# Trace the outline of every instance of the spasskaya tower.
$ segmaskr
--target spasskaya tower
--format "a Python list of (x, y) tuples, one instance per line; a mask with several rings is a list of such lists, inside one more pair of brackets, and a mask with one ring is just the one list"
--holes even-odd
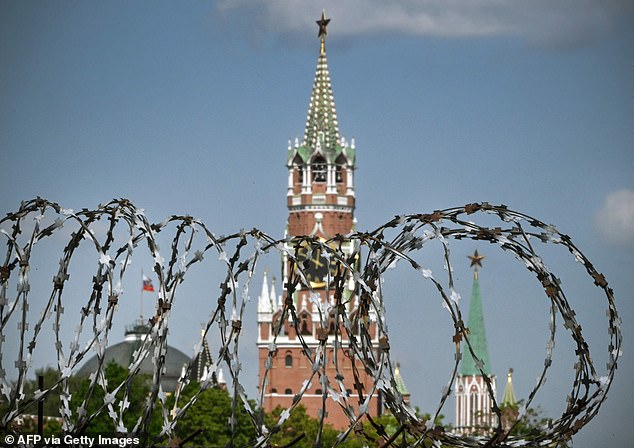
[[(353, 379), (353, 367), (347, 351), (345, 331), (336, 331), (334, 321), (324, 322), (324, 315), (333, 316), (335, 302), (328, 262), (318, 250), (294, 247), (296, 258), (306, 261), (305, 280), (292, 294), (292, 302), (300, 323), (296, 329), (288, 313), (283, 313), (288, 300), (286, 291), (277, 296), (274, 277), (271, 284), (265, 274), (258, 305), (258, 340), (260, 383), (266, 377), (263, 405), (265, 411), (270, 411), (277, 407), (288, 408), (299, 398), (310, 416), (319, 418), (325, 397), (327, 413), (325, 421), (338, 428), (348, 427), (349, 421), (337, 398), (343, 393), (356, 407), (364, 402), (373, 417), (379, 413), (378, 399), (364, 397), (364, 388), (368, 389), (370, 379), (362, 368)], [(320, 47), (315, 76), (311, 94), (303, 139), (289, 142), (287, 161), (288, 176), (287, 195), (288, 218), (287, 235), (293, 237), (310, 236), (324, 242), (338, 235), (346, 235), (354, 230), (355, 191), (354, 176), (356, 153), (354, 139), (349, 142), (340, 135), (333, 93), (326, 55), (326, 40), (328, 20), (323, 12), (318, 22)], [(311, 362), (305, 353), (306, 346), (311, 351), (324, 341), (327, 332), (327, 364), (319, 378), (307, 385), (303, 382), (311, 376)], [(348, 313), (353, 314), (358, 305), (351, 278), (339, 306), (345, 306)], [(378, 335), (376, 329), (376, 316), (372, 315), (369, 322), (365, 322), (374, 347), (378, 346)], [(282, 262), (283, 284), (287, 284), (292, 266), (286, 255)], [(343, 252), (349, 254), (353, 252), (352, 242), (344, 240), (339, 246)], [(336, 338), (340, 356), (333, 356)], [(344, 377), (343, 381), (335, 381), (334, 377)], [(286, 322), (279, 322), (283, 315)]]

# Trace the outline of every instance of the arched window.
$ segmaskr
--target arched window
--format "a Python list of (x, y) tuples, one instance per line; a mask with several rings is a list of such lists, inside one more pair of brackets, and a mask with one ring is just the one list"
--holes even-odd
[(471, 425), (475, 426), (478, 425), (479, 410), (478, 407), (478, 397), (477, 388), (472, 387), (470, 394), (471, 421)]
[(293, 170), (297, 171), (297, 175), (296, 182), (301, 183), (303, 182), (303, 165), (304, 163), (302, 159), (299, 155), (296, 155), (292, 162)]
[(285, 357), (285, 366), (288, 367), (292, 367), (293, 365), (293, 358), (291, 353), (287, 353)]
[(335, 162), (336, 165), (335, 170), (336, 168), (335, 177), (336, 183), (340, 183), (343, 182), (343, 169), (345, 165), (346, 161), (344, 157), (340, 155)]
[(334, 311), (330, 311), (329, 315), (328, 324), (328, 331), (331, 335), (335, 333), (336, 325), (335, 313)]
[(318, 395), (322, 395), (323, 393), (321, 389), (316, 389), (315, 393)]
[(311, 319), (309, 314), (307, 311), (303, 311), (300, 315), (299, 317), (300, 321), (300, 334), (303, 335), (310, 335), (312, 334), (312, 330)]
[(292, 394), (292, 390), (290, 388), (286, 388), (284, 393), (288, 395)]
[(271, 391), (271, 393), (277, 393), (277, 389), (276, 388), (272, 388)]
[(322, 156), (318, 156), (313, 159), (311, 166), (313, 182), (326, 182), (327, 178), (327, 167), (326, 160)]
[(284, 323), (281, 319), (282, 312), (278, 311), (273, 317), (273, 334), (276, 335), (286, 335), (286, 327)]

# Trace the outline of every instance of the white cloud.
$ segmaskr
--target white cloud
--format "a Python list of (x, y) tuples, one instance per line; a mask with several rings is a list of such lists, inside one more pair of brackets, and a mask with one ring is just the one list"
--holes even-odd
[(602, 207), (595, 216), (595, 227), (608, 243), (616, 245), (634, 245), (634, 191), (623, 189), (608, 194), (605, 199)]
[(268, 0), (264, 2), (254, 2), (250, 0), (221, 0), (218, 8), (227, 16), (237, 14), (243, 22), (246, 17), (253, 17), (259, 26), (250, 29), (263, 28), (275, 32), (302, 32), (311, 27), (323, 8), (332, 19), (331, 28), (338, 36), (388, 32), (449, 37), (506, 36), (523, 37), (530, 41), (557, 46), (582, 44), (594, 40), (610, 30), (621, 17), (634, 14), (634, 4), (625, 0), (399, 0), (394, 1), (376, 0), (321, 1), (307, 0)]

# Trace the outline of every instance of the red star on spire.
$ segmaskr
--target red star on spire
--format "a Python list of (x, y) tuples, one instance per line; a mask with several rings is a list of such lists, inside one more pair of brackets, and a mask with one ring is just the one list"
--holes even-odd
[(476, 249), (473, 255), (468, 257), (471, 261), (470, 267), (475, 267), (475, 270), (479, 269), (478, 268), (478, 267), (482, 267), (482, 260), (486, 257), (484, 256), (480, 256), (478, 253), (477, 249)]

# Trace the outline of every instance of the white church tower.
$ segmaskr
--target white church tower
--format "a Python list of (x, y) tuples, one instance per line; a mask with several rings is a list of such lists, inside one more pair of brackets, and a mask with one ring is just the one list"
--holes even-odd
[(468, 319), (469, 341), (478, 360), (475, 360), (465, 343), (462, 348), (463, 357), (460, 371), (455, 386), (456, 408), (456, 431), (462, 434), (475, 435), (489, 433), (497, 424), (497, 416), (492, 410), (493, 403), (483, 373), (490, 379), (493, 396), (496, 396), (496, 378), (491, 373), (480, 292), (478, 276), (478, 267), (482, 266), (481, 262), (484, 256), (480, 256), (477, 251), (471, 257), (471, 265), (474, 269), (474, 275)]

